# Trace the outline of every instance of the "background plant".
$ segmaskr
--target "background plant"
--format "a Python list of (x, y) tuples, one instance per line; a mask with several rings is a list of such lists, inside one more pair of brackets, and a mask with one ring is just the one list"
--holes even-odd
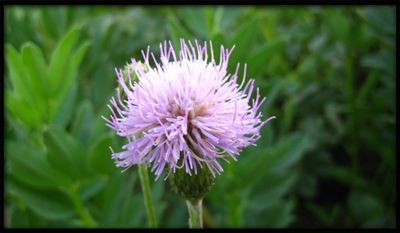
[[(237, 63), (248, 66), (246, 77), (255, 78), (261, 94), (268, 98), (261, 109), (265, 118), (274, 115), (278, 118), (263, 127), (257, 147), (246, 148), (236, 162), (223, 164), (225, 172), (216, 178), (214, 186), (204, 199), (204, 227), (267, 227), (271, 228), (314, 227), (354, 228), (359, 227), (395, 227), (396, 200), (395, 129), (396, 125), (395, 80), (396, 43), (395, 24), (395, 6), (275, 6), (271, 7), (233, 6), (169, 7), (107, 6), (5, 6), (5, 74), (4, 78), (5, 110), (4, 129), (5, 149), (5, 228), (38, 227), (92, 227), (115, 228), (148, 227), (142, 193), (139, 186), (137, 168), (133, 167), (122, 174), (114, 165), (108, 147), (119, 148), (125, 143), (107, 128), (101, 115), (109, 116), (109, 109), (105, 106), (117, 87), (115, 67), (122, 69), (131, 58), (141, 59), (141, 51), (149, 45), (157, 58), (159, 43), (169, 38), (177, 49), (179, 38), (196, 39), (200, 42), (212, 40), (215, 54), (219, 54), (220, 43), (227, 47), (236, 46), (230, 60), (229, 72), (234, 72)], [(168, 182), (154, 181), (154, 175), (149, 173), (158, 227), (187, 227), (187, 211), (184, 202), (171, 191)]]

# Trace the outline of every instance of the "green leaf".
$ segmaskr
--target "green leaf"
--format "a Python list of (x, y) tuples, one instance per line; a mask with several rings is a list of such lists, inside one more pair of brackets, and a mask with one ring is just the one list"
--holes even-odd
[(83, 202), (94, 196), (97, 193), (104, 187), (107, 182), (107, 178), (103, 176), (96, 176), (88, 180), (86, 180), (82, 183), (80, 185), (78, 190), (79, 194), (80, 197)]
[[(298, 177), (297, 173), (292, 172), (288, 173), (289, 172), (278, 172), (270, 171), (268, 175), (264, 176), (265, 180), (263, 180), (262, 187), (256, 187), (256, 188), (264, 190), (263, 192), (258, 191), (251, 199), (251, 201), (248, 206), (253, 210), (260, 211), (264, 209), (269, 209), (271, 206), (285, 195), (286, 195)], [(255, 183), (252, 183), (252, 187), (257, 186)]]
[(336, 220), (340, 210), (341, 205), (337, 204), (335, 204), (329, 214), (326, 208), (312, 202), (307, 202), (305, 206), (318, 220), (322, 222), (329, 227), (332, 227)]
[(77, 52), (73, 55), (72, 56), (68, 65), (67, 71), (65, 75), (65, 80), (63, 80), (63, 84), (60, 90), (59, 97), (58, 97), (60, 101), (63, 101), (68, 93), (71, 89), (76, 79), (77, 73), (78, 73), (78, 69), (87, 51), (90, 46), (90, 42), (85, 42), (78, 48)]
[(67, 81), (68, 84), (70, 81), (65, 79), (67, 79), (66, 73), (68, 73), (68, 68), (71, 57), (73, 47), (74, 47), (78, 33), (78, 29), (74, 28), (65, 35), (58, 44), (52, 55), (49, 66), (49, 71), (48, 73), (50, 81), (50, 96), (57, 99), (60, 94), (60, 92)]
[(30, 223), (28, 215), (26, 213), (26, 209), (22, 210), (21, 208), (15, 208), (15, 209), (12, 213), (10, 223), (10, 227), (13, 228), (29, 228), (31, 224)]
[[(217, 65), (218, 65), (220, 61), (221, 46), (222, 44), (225, 48), (225, 38), (223, 34), (219, 33), (215, 35), (211, 38), (212, 46), (213, 46), (214, 58)], [(208, 58), (211, 59), (211, 49), (207, 49), (208, 54)], [(208, 45), (210, 44), (208, 43), (207, 43)]]
[(192, 40), (192, 37), (188, 31), (184, 29), (185, 28), (181, 25), (176, 17), (172, 15), (169, 15), (167, 20), (168, 24), (168, 29), (169, 35), (171, 39), (171, 43), (172, 43), (175, 50), (176, 51), (178, 51), (180, 48), (180, 41), (181, 37), (183, 39), (187, 42), (189, 40), (191, 40), (191, 42), (194, 42), (194, 40)]
[[(270, 175), (271, 171), (277, 172), (284, 171), (298, 162), (307, 147), (308, 140), (305, 134), (296, 132), (284, 137), (278, 142), (276, 146), (261, 150), (257, 150), (253, 151), (241, 159), (241, 163), (238, 163), (238, 169), (241, 173), (237, 180), (242, 185), (247, 185), (250, 178), (253, 185), (261, 185), (260, 182), (264, 185), (264, 178)], [(254, 176), (254, 171), (257, 171), (257, 176)], [(257, 144), (261, 143), (259, 140)]]
[(19, 179), (11, 174), (7, 174), (5, 182), (5, 189), (7, 192), (19, 197), (25, 204), (38, 214), (48, 219), (53, 220), (67, 219), (73, 216), (75, 211), (74, 212), (73, 204), (70, 198), (63, 192), (53, 189), (48, 189), (40, 188), (28, 185), (19, 180)]
[(250, 227), (255, 228), (283, 228), (288, 227), (289, 224), (295, 220), (295, 216), (292, 213), (295, 206), (295, 202), (294, 198), (287, 200), (280, 200), (276, 201), (267, 209), (263, 209), (263, 211), (255, 211), (249, 210), (244, 213), (245, 220), (244, 221), (244, 228)]
[(376, 216), (380, 214), (384, 211), (384, 207), (380, 201), (376, 199), (377, 198), (367, 193), (356, 190), (353, 190), (349, 195), (347, 200), (348, 206), (352, 214), (358, 221), (365, 222), (372, 219)]
[(6, 141), (6, 157), (9, 163), (11, 169), (15, 175), (19, 178), (32, 185), (43, 187), (56, 187), (60, 186), (67, 187), (72, 184), (71, 180), (64, 176), (56, 172), (48, 163), (45, 156), (45, 152), (38, 149), (30, 146), (27, 144), (22, 145), (19, 143), (12, 141)]
[(372, 193), (375, 197), (380, 198), (382, 197), (382, 192), (381, 188), (370, 182), (363, 177), (357, 174), (356, 174), (345, 168), (338, 167), (334, 167), (330, 169), (331, 176), (341, 182), (353, 188), (356, 188), (365, 192)]
[[(137, 172), (133, 173), (128, 171), (124, 173), (116, 172), (110, 177), (109, 181), (104, 189), (104, 192), (100, 192), (100, 199), (99, 199), (101, 207), (103, 210), (101, 218), (102, 220), (101, 222), (106, 226), (115, 226), (116, 223), (126, 219), (131, 222), (133, 218), (126, 215), (127, 211), (134, 216), (135, 212), (139, 215), (138, 218), (141, 218), (141, 215), (145, 213), (145, 207), (143, 201), (143, 197), (139, 194), (133, 195), (134, 186), (138, 178)], [(133, 206), (133, 204), (139, 204), (139, 206)], [(125, 215), (122, 213), (125, 212)], [(139, 200), (141, 201), (134, 201)]]
[(73, 121), (71, 133), (75, 136), (86, 146), (88, 146), (92, 131), (94, 118), (93, 113), (93, 108), (91, 102), (88, 100), (84, 100), (78, 108), (77, 110), (77, 114)]
[[(220, 20), (221, 22), (221, 26), (220, 24), (221, 29), (219, 30), (223, 31), (227, 31), (232, 29), (232, 25), (237, 21), (238, 16), (242, 13), (243, 7), (241, 6), (224, 6), (223, 8), (222, 19)], [(215, 16), (214, 20), (216, 18)]]
[(111, 96), (115, 94), (115, 89), (117, 86), (117, 78), (109, 78), (112, 77), (116, 77), (113, 65), (110, 61), (106, 61), (98, 67), (93, 71), (93, 74), (91, 75), (92, 85), (91, 96), (93, 100), (94, 107), (97, 108), (106, 107), (106, 102), (109, 103)]
[(23, 208), (19, 206), (14, 206), (17, 207), (13, 209), (12, 212), (10, 224), (10, 228), (41, 228), (43, 225), (43, 218), (37, 214), (29, 208), (25, 208), (25, 206), (23, 206)]
[(228, 69), (228, 73), (234, 74), (238, 63), (244, 64), (246, 60), (250, 53), (251, 47), (249, 49), (249, 45), (252, 45), (254, 41), (257, 32), (259, 19), (258, 21), (257, 17), (247, 24), (241, 27), (238, 31), (239, 31), (234, 37), (229, 45), (228, 50), (230, 50), (235, 44), (235, 47), (229, 59)]
[(32, 87), (32, 83), (29, 77), (30, 77), (28, 72), (23, 64), (20, 54), (10, 45), (8, 44), (5, 46), (6, 50), (6, 59), (9, 70), (9, 76), (15, 90), (18, 95), (31, 106), (32, 110), (40, 114), (42, 113), (37, 101), (38, 101), (38, 98), (33, 91)]
[(112, 153), (109, 147), (115, 147), (115, 142), (114, 137), (109, 135), (110, 134), (105, 134), (96, 141), (98, 142), (93, 143), (91, 146), (89, 157), (90, 165), (91, 169), (96, 172), (102, 174), (109, 174), (116, 170), (116, 168), (113, 160), (111, 156)]
[[(118, 215), (116, 220), (114, 221), (113, 226), (130, 227), (147, 227), (148, 225), (146, 221), (140, 220), (144, 218), (145, 212), (145, 208), (143, 199), (141, 191), (139, 193), (135, 193), (133, 188), (138, 180), (137, 172), (132, 172), (125, 181), (125, 184), (127, 184), (124, 189), (124, 193), (123, 200), (119, 202), (120, 207), (114, 205), (112, 209), (116, 208), (118, 211)], [(158, 214), (157, 212), (162, 213), (163, 209), (162, 208), (166, 206), (161, 204), (161, 205), (155, 207), (155, 212)], [(156, 219), (159, 219), (156, 215)]]
[[(262, 74), (265, 69), (267, 63), (270, 58), (272, 57), (280, 50), (281, 46), (285, 40), (285, 38), (283, 37), (276, 37), (274, 40), (260, 48), (258, 52), (254, 53), (249, 59), (246, 76), (248, 79), (252, 79), (256, 78)], [(242, 79), (238, 78), (238, 81), (240, 84)]]
[(52, 167), (61, 173), (73, 179), (81, 179), (87, 176), (88, 172), (88, 156), (87, 152), (79, 141), (74, 137), (61, 128), (53, 127), (44, 132), (44, 141), (47, 148), (47, 158)]
[[(282, 91), (285, 85), (285, 80), (279, 79), (277, 80), (267, 84), (266, 81), (259, 82), (260, 92), (261, 93), (269, 93), (265, 96), (267, 97), (265, 101), (261, 107), (260, 106), (260, 111), (266, 114), (269, 112), (273, 105), (274, 101), (278, 98)], [(264, 88), (262, 87), (263, 83), (266, 87)]]
[(196, 35), (205, 40), (208, 36), (208, 30), (206, 16), (204, 9), (204, 8), (200, 7), (186, 6), (181, 8), (181, 12), (180, 16), (182, 16), (184, 22), (187, 27), (191, 29), (194, 33)]
[(87, 42), (82, 43), (80, 47), (79, 47), (75, 53), (72, 58), (72, 60), (71, 67), (70, 65), (71, 70), (77, 70), (82, 61), (85, 56), (87, 51), (91, 45), (91, 43), (87, 41)]
[(66, 25), (66, 7), (64, 6), (48, 6), (44, 7), (40, 7), (40, 13), (39, 15), (41, 20), (42, 26), (44, 30), (47, 34), (47, 36), (55, 40), (57, 40), (64, 30)]
[(48, 97), (49, 91), (48, 74), (47, 65), (43, 56), (41, 49), (36, 45), (28, 41), (22, 49), (22, 53), (21, 54), (23, 63), (29, 73), (31, 85), (30, 87), (37, 98), (37, 104), (40, 109), (44, 114), (48, 114), (46, 99)]
[(369, 6), (365, 8), (363, 13), (368, 23), (366, 27), (366, 31), (371, 34), (382, 40), (386, 43), (392, 48), (396, 48), (396, 11), (395, 7), (391, 6)]
[(69, 92), (67, 96), (63, 102), (61, 106), (53, 120), (52, 124), (62, 126), (60, 127), (66, 128), (67, 126), (70, 122), (71, 121), (75, 111), (75, 107), (78, 95), (78, 83), (75, 83)]
[(384, 50), (379, 52), (363, 56), (361, 60), (361, 64), (366, 67), (376, 68), (379, 69), (386, 71), (390, 76), (395, 77), (396, 71), (396, 55), (395, 51), (388, 50)]
[(41, 49), (35, 44), (31, 42), (28, 42), (23, 46), (21, 54), (23, 63), (29, 73), (34, 77), (31, 77), (32, 82), (36, 82), (40, 83), (36, 85), (41, 88), (41, 93), (43, 97), (47, 97), (46, 93), (48, 92), (48, 75), (47, 64), (44, 57)]
[(272, 153), (277, 154), (277, 159), (273, 163), (273, 169), (277, 170), (287, 168), (291, 166), (295, 163), (300, 160), (300, 159), (307, 147), (309, 142), (307, 136), (303, 133), (296, 132), (284, 137), (283, 137), (276, 147)]
[(25, 125), (31, 128), (39, 130), (42, 126), (41, 115), (27, 103), (16, 93), (12, 91), (8, 90), (5, 90), (5, 104), (8, 111), (9, 111)]
[(96, 117), (94, 117), (93, 130), (91, 137), (90, 143), (92, 143), (96, 141), (99, 137), (105, 133), (110, 132), (110, 128), (105, 125), (106, 123), (106, 121), (100, 116), (103, 116), (109, 119), (109, 117), (111, 114), (110, 109), (105, 105), (103, 105), (99, 114), (96, 115)]

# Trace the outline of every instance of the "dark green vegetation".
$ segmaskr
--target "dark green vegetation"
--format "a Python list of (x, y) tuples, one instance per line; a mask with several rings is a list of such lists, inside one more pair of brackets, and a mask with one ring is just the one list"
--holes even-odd
[[(149, 45), (157, 58), (159, 54), (159, 43), (169, 38), (177, 51), (179, 38), (205, 40), (212, 40), (215, 54), (219, 54), (220, 43), (228, 48), (237, 45), (230, 59), (229, 71), (233, 73), (239, 61), (241, 65), (239, 75), (243, 73), (243, 64), (247, 63), (247, 78), (255, 78), (261, 95), (268, 98), (261, 108), (265, 119), (271, 116), (278, 117), (264, 126), (257, 147), (246, 148), (236, 162), (227, 163), (220, 161), (226, 171), (215, 179), (215, 184), (204, 199), (205, 227), (298, 228), (396, 228), (396, 164), (395, 149), (396, 107), (395, 6), (357, 6), (191, 7), (147, 7), (122, 6), (118, 7), (64, 6), (5, 6), (5, 148), (5, 228), (85, 227), (120, 228), (148, 227), (137, 167), (133, 167), (121, 174), (122, 168), (115, 168), (109, 146), (117, 152), (127, 142), (106, 126), (101, 116), (109, 117), (109, 99), (116, 95), (117, 79), (114, 68), (123, 68), (131, 58), (142, 59), (140, 51)], [(188, 227), (188, 214), (184, 201), (172, 191), (168, 181), (163, 181), (164, 176), (154, 183), (155, 176), (151, 172), (150, 177), (158, 227)]]

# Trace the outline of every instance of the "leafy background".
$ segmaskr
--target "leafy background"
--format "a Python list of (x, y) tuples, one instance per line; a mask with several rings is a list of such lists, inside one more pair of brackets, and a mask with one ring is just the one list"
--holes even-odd
[[(119, 149), (126, 141), (107, 128), (101, 116), (110, 116), (109, 99), (116, 94), (117, 80), (114, 68), (123, 68), (131, 58), (141, 59), (141, 49), (146, 50), (148, 45), (157, 58), (159, 43), (170, 39), (177, 49), (180, 37), (201, 42), (212, 40), (217, 55), (221, 44), (228, 48), (237, 45), (230, 59), (229, 72), (233, 73), (237, 63), (248, 65), (247, 77), (254, 78), (262, 96), (268, 97), (261, 109), (265, 119), (271, 116), (278, 117), (264, 126), (257, 147), (246, 148), (236, 162), (224, 163), (225, 172), (215, 179), (215, 184), (204, 200), (204, 223), (206, 228), (396, 228), (396, 167), (395, 146), (396, 110), (395, 93), (396, 35), (395, 6), (170, 6), (150, 7), (128, 6), (18, 6), (6, 5), (4, 10), (5, 26), (5, 74), (4, 78), (5, 114), (4, 122), (5, 156), (4, 172), (5, 176), (4, 224), (5, 228), (147, 228), (148, 224), (136, 166), (123, 173), (114, 166), (108, 146)], [(188, 213), (184, 203), (162, 179), (155, 182), (152, 172), (150, 178), (158, 226), (164, 228), (188, 228)]]

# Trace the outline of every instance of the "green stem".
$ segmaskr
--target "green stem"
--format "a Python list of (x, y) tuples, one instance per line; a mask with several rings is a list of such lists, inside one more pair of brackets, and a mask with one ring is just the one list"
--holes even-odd
[(186, 200), (186, 202), (189, 212), (189, 227), (193, 229), (194, 228), (203, 228), (202, 208), (202, 199), (200, 199), (195, 202), (192, 202), (188, 200)]
[(87, 210), (88, 209), (85, 209), (77, 191), (77, 188), (74, 188), (69, 191), (69, 193), (70, 195), (74, 204), (76, 210), (84, 225), (88, 228), (93, 228), (96, 226), (96, 222), (95, 221)]
[(350, 137), (349, 153), (351, 158), (352, 170), (356, 175), (359, 169), (358, 167), (359, 163), (358, 156), (358, 146), (357, 141), (358, 123), (356, 113), (355, 105), (354, 82), (354, 73), (353, 69), (354, 65), (353, 55), (349, 52), (347, 52), (344, 66), (345, 78), (345, 89), (348, 103), (350, 107), (350, 111), (349, 116), (347, 120), (347, 125), (349, 129), (349, 139)]
[(143, 192), (145, 200), (145, 204), (147, 211), (147, 212), (150, 228), (156, 228), (156, 222), (153, 204), (152, 201), (151, 193), (148, 175), (146, 165), (145, 163), (141, 163), (143, 164), (139, 164), (139, 173)]

